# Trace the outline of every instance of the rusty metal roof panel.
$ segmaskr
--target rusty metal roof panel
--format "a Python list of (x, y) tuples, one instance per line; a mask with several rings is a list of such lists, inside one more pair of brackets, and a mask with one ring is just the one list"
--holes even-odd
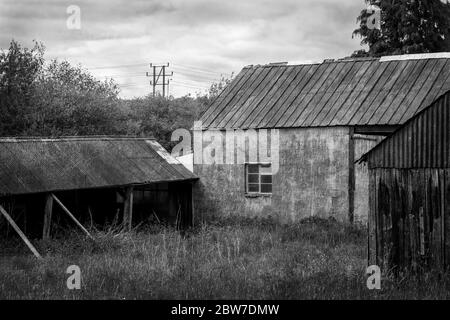
[(401, 125), (445, 92), (450, 89), (450, 55), (416, 55), (387, 58), (359, 59), (346, 59), (309, 65), (263, 65), (245, 67), (232, 82), (212, 104), (200, 119), (204, 128), (226, 129), (302, 127), (340, 126), (357, 125)]
[(265, 98), (269, 96), (275, 99), (277, 95), (280, 91), (278, 87), (274, 86), (277, 84), (284, 83), (289, 76), (290, 81), (293, 81), (292, 75), (293, 71), (295, 71), (293, 67), (284, 67), (279, 68), (271, 68), (273, 73), (269, 74), (260, 84), (258, 87), (258, 90), (253, 93), (251, 98), (247, 100), (248, 106), (241, 107), (233, 116), (232, 120), (225, 125), (229, 126), (238, 127), (243, 123), (249, 121), (249, 118), (255, 115), (254, 111), (260, 109), (261, 109), (261, 103), (264, 103)]
[(63, 190), (86, 189), (163, 182), (193, 180), (195, 176), (155, 141), (147, 138), (113, 137), (72, 137), (56, 139), (26, 138), (0, 138), (0, 195), (23, 194)]

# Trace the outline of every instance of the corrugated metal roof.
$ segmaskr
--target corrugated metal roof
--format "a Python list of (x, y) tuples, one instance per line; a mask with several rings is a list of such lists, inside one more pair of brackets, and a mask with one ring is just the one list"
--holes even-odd
[(153, 139), (143, 138), (115, 137), (71, 137), (58, 139), (20, 138), (6, 138), (0, 139), (0, 195), (21, 194), (63, 190), (85, 189), (161, 182), (191, 180), (197, 178)]
[(368, 161), (369, 168), (450, 168), (450, 90), (434, 102), (428, 107), (411, 119), (403, 126), (397, 130), (390, 136), (385, 139), (362, 157), (362, 161)]
[(384, 59), (363, 59), (328, 61), (319, 64), (299, 65), (270, 65), (245, 67), (225, 89), (206, 111), (201, 118), (202, 126), (206, 128), (242, 128), (267, 128), (365, 125), (398, 125), (404, 123), (443, 93), (450, 89), (450, 59), (444, 55), (433, 57), (417, 55), (407, 59)]

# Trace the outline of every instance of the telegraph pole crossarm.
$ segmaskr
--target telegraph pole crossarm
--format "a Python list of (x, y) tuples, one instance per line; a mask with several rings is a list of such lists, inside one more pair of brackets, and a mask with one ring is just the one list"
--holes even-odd
[[(156, 65), (152, 63), (151, 62), (150, 67), (152, 69), (152, 73), (146, 72), (146, 76), (151, 78), (152, 76), (153, 80), (149, 82), (152, 87), (153, 94), (154, 98), (156, 96), (156, 92), (157, 86), (162, 86), (162, 97), (166, 97), (166, 93), (168, 93), (169, 80), (165, 78), (173, 76), (173, 72), (170, 73), (170, 74), (166, 72), (166, 67), (167, 69), (170, 65), (169, 63), (162, 65)], [(167, 86), (167, 91), (166, 89)]]

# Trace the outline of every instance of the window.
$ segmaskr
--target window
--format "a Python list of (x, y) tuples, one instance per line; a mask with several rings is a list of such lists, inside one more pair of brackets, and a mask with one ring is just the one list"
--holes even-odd
[(270, 164), (246, 164), (246, 193), (251, 194), (272, 194), (272, 169)]

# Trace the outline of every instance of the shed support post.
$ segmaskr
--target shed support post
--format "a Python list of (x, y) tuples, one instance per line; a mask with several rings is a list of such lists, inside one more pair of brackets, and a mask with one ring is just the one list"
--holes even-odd
[(44, 216), (43, 235), (43, 239), (45, 240), (50, 238), (51, 226), (52, 215), (53, 203), (53, 198), (52, 194), (47, 194), (46, 196), (46, 200)]
[(25, 243), (32, 252), (38, 259), (42, 259), (41, 255), (38, 252), (25, 235), (20, 229), (11, 217), (4, 208), (0, 204), (0, 212), (6, 219), (11, 225)]
[(349, 168), (348, 173), (349, 173), (348, 188), (349, 210), (348, 216), (350, 224), (353, 224), (354, 220), (354, 215), (355, 193), (355, 146), (354, 133), (354, 129), (352, 126), (349, 130), (349, 135), (348, 164)]
[(53, 199), (54, 199), (67, 215), (78, 225), (87, 236), (93, 240), (95, 239), (93, 237), (83, 226), (64, 205), (53, 193), (52, 195)]
[(133, 204), (133, 187), (128, 187), (125, 192), (124, 206), (123, 213), (123, 226), (127, 231), (131, 231), (132, 229), (132, 224)]
[(195, 218), (194, 213), (195, 212), (194, 207), (194, 182), (191, 182), (190, 187), (190, 192), (189, 199), (191, 203), (191, 227), (194, 227)]

